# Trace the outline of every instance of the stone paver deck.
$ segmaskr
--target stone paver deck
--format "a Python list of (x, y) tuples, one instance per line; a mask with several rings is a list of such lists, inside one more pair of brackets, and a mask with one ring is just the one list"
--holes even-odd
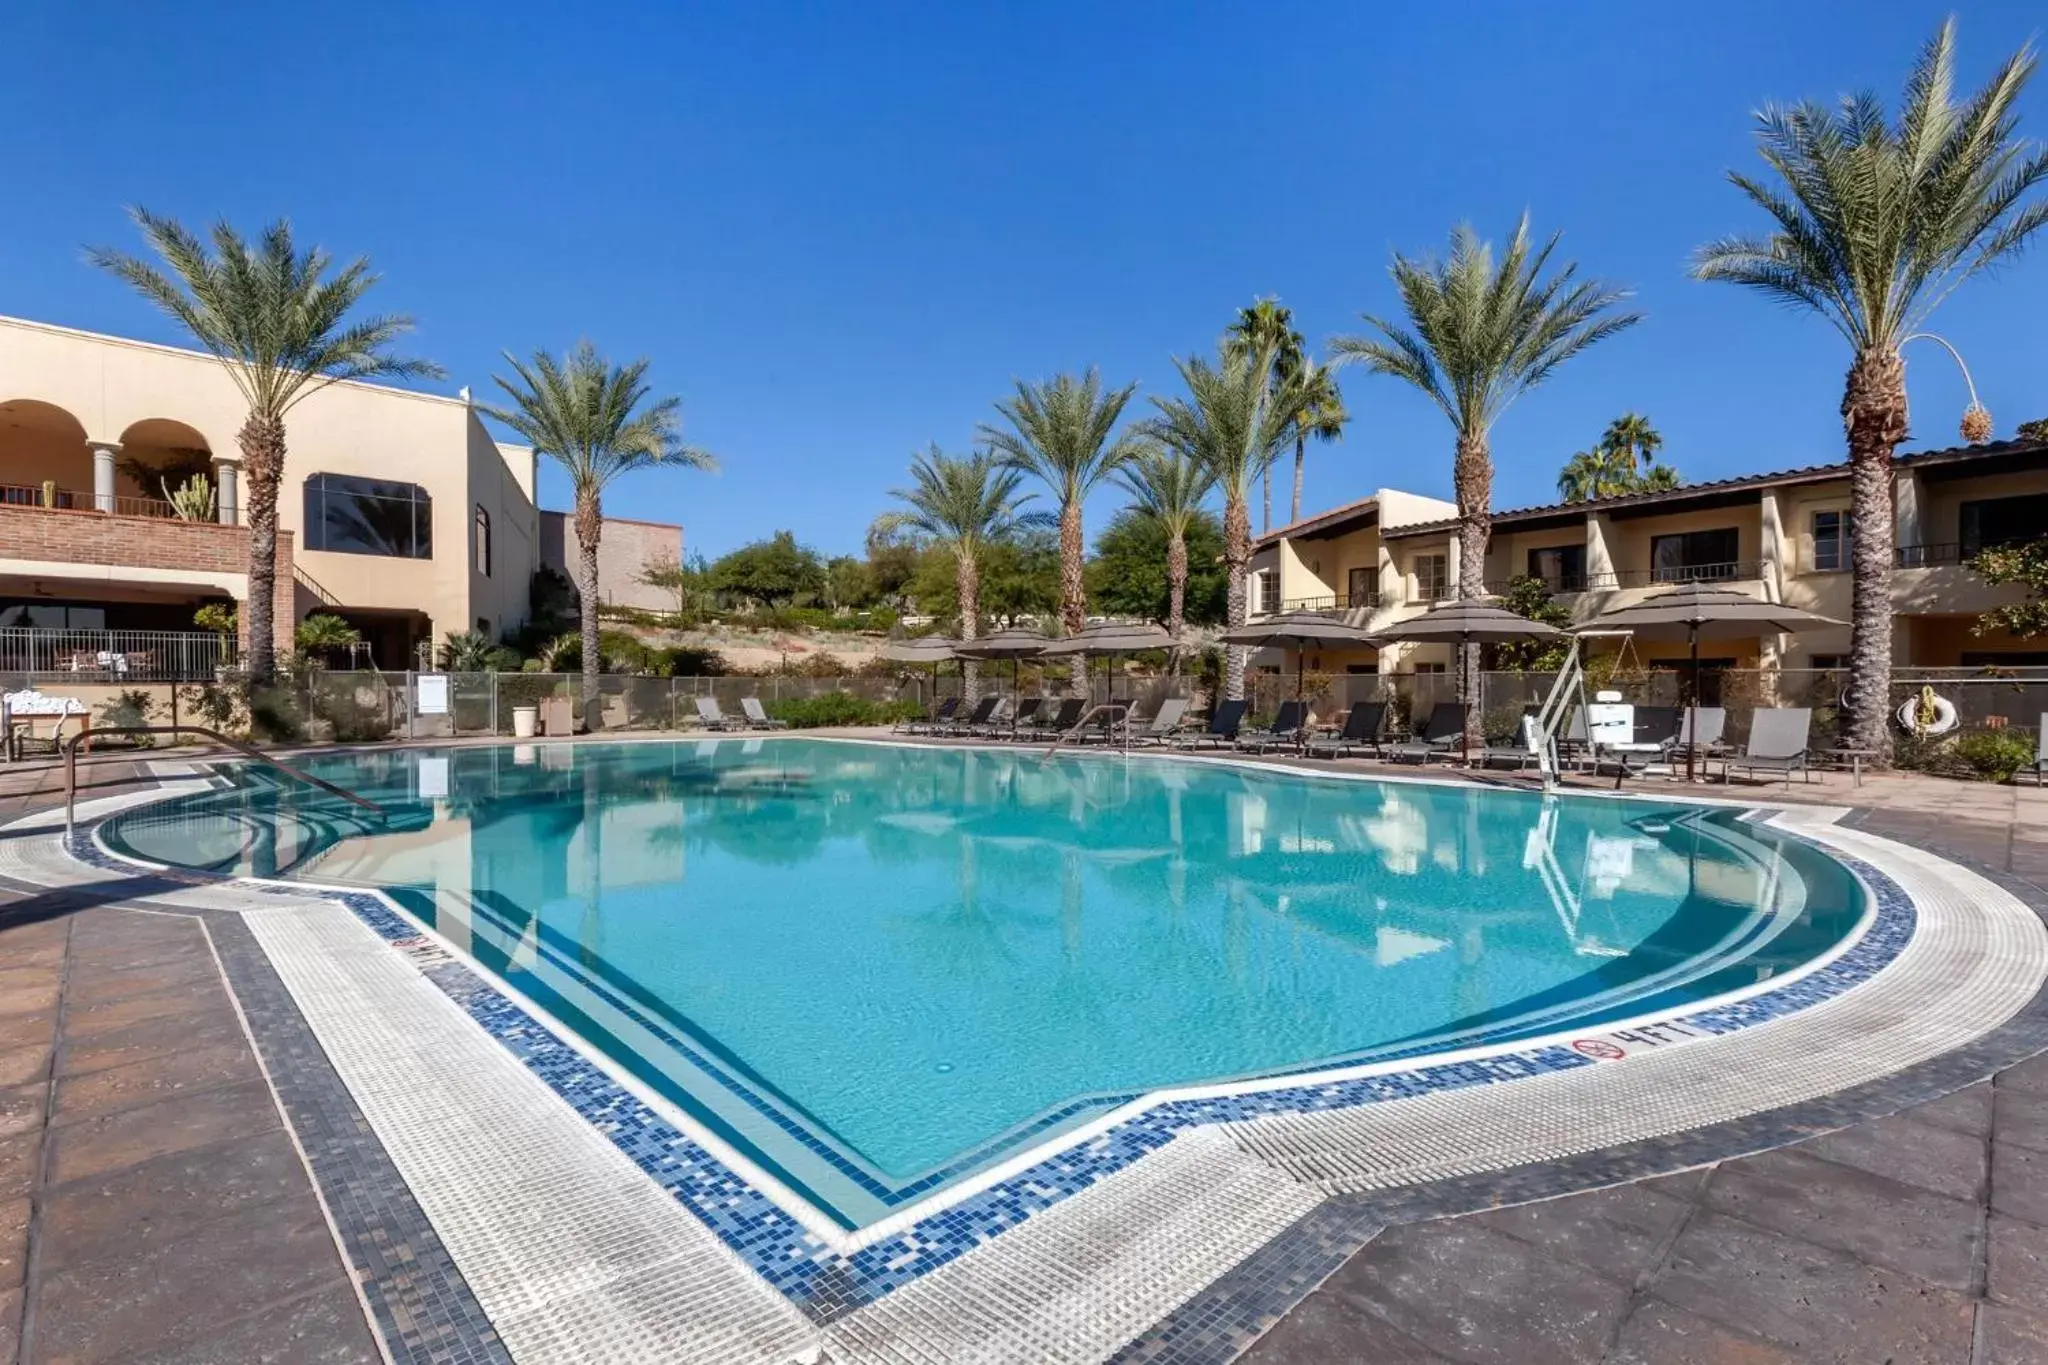
[[(1254, 1365), (1348, 1362), (1612, 1362), (1616, 1365), (2048, 1362), (2048, 1056), (1898, 1113), (1699, 1169), (1449, 1218), (1389, 1212), (1386, 1226), (1254, 1341), (1241, 1359)], [(0, 1361), (375, 1361), (379, 1355), (360, 1296), (249, 1040), (201, 919), (139, 911), (79, 894), (0, 890)], [(2048, 793), (1899, 776), (1868, 777), (1860, 789), (1834, 774), (1814, 785), (1693, 789), (1703, 794), (1852, 804), (1873, 831), (1983, 866), (2047, 905)], [(30, 765), (0, 771), (0, 822), (52, 800), (61, 775)], [(96, 795), (136, 780), (128, 764), (101, 760), (84, 769)], [(1652, 795), (1685, 790), (1655, 780), (1638, 785)]]

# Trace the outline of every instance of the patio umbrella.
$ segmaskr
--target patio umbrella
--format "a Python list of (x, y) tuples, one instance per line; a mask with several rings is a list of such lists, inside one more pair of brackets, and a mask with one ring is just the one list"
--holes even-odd
[(1329, 614), (1297, 610), (1279, 613), (1221, 632), (1217, 638), (1223, 644), (1258, 646), (1291, 645), (1297, 648), (1297, 701), (1301, 698), (1303, 688), (1304, 650), (1306, 646), (1318, 644), (1338, 646), (1376, 646), (1378, 638)]
[[(1458, 694), (1461, 705), (1467, 702), (1467, 646), (1476, 643), (1510, 643), (1563, 636), (1559, 628), (1535, 621), (1484, 599), (1454, 599), (1434, 605), (1419, 616), (1390, 624), (1379, 632), (1387, 641), (1418, 642), (1456, 642), (1458, 649)], [(1461, 738), (1461, 754), (1469, 759), (1469, 725)]]
[(960, 642), (955, 648), (959, 657), (992, 660), (1010, 659), (1013, 666), (1012, 693), (1014, 698), (1017, 691), (1018, 661), (1025, 657), (1037, 657), (1054, 641), (1040, 632), (1020, 627), (1010, 627), (978, 639)]
[[(1677, 584), (1630, 604), (1606, 612), (1583, 625), (1582, 630), (1627, 630), (1640, 638), (1688, 640), (1692, 682), (1686, 733), (1696, 736), (1699, 687), (1699, 643), (1701, 639), (1749, 638), (1764, 632), (1784, 634), (1847, 624), (1800, 608), (1753, 597), (1733, 589), (1697, 583)], [(1687, 779), (1693, 778), (1694, 745), (1687, 745)]]
[(932, 684), (935, 697), (939, 664), (945, 661), (958, 659), (957, 642), (949, 638), (933, 636), (891, 640), (885, 643), (878, 652), (878, 657), (886, 661), (910, 664), (930, 664), (932, 671)]
[(1151, 622), (1129, 623), (1107, 622), (1089, 626), (1072, 636), (1053, 641), (1043, 648), (1044, 656), (1080, 655), (1105, 658), (1155, 650), (1172, 650), (1180, 644), (1167, 630)]

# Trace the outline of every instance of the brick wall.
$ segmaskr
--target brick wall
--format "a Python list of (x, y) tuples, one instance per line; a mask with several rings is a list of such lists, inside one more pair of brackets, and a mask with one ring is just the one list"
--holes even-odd
[[(604, 522), (598, 553), (599, 597), (608, 604), (658, 611), (674, 610), (675, 596), (666, 590), (650, 588), (639, 580), (645, 567), (656, 562), (680, 563), (683, 550), (683, 531), (679, 525), (607, 517)], [(543, 510), (540, 514), (540, 563), (565, 573), (573, 584), (580, 579), (580, 553), (571, 514)]]
[[(0, 568), (13, 559), (144, 569), (181, 570), (191, 572), (246, 574), (249, 562), (249, 533), (245, 527), (172, 519), (119, 516), (92, 512), (0, 505)], [(290, 647), (294, 624), (293, 540), (290, 532), (278, 533), (274, 636), (280, 648)]]

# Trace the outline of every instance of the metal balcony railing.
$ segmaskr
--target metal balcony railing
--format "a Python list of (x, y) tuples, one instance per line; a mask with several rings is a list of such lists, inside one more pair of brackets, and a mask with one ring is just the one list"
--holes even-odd
[(1948, 542), (1897, 546), (1895, 553), (1895, 565), (1900, 568), (1919, 568), (1962, 563), (1968, 557), (1960, 543)]
[(1558, 596), (1586, 591), (1588, 586), (1587, 574), (1582, 574), (1548, 577), (1532, 575), (1516, 575), (1506, 579), (1489, 580), (1484, 584), (1486, 593), (1494, 595), (1505, 593), (1517, 582), (1533, 577), (1542, 582), (1551, 595)]
[(1340, 612), (1356, 609), (1377, 610), (1382, 606), (1382, 594), (1375, 589), (1363, 595), (1355, 597), (1342, 593), (1331, 595), (1285, 599), (1282, 604), (1283, 609), (1289, 611)]
[(1587, 588), (1627, 588), (1698, 582), (1735, 582), (1762, 578), (1762, 567), (1760, 561), (1737, 561), (1733, 562), (1658, 567), (1638, 570), (1617, 570), (1602, 574), (1587, 574)]
[[(176, 508), (170, 502), (155, 498), (120, 496), (98, 499), (92, 492), (39, 486), (0, 485), (0, 505), (67, 511), (97, 511), (120, 516), (173, 520), (182, 519)], [(215, 517), (204, 519), (210, 525), (219, 519), (217, 511)]]
[(0, 674), (75, 674), (79, 681), (126, 682), (211, 682), (235, 660), (234, 637), (208, 632), (117, 630), (0, 627)]

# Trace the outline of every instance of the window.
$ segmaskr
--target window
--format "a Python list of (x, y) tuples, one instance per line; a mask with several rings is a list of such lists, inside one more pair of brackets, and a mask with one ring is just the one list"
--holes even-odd
[(1839, 654), (1815, 654), (1810, 656), (1809, 667), (1821, 671), (1838, 671), (1847, 668), (1847, 657)]
[(29, 628), (59, 630), (82, 630), (97, 631), (107, 629), (105, 608), (93, 606), (74, 606), (45, 602), (13, 602), (0, 605), (0, 628)]
[(1446, 673), (1447, 665), (1441, 662), (1431, 663), (1418, 662), (1413, 667), (1413, 672), (1419, 675), (1441, 675)]
[(1959, 510), (1961, 556), (1967, 559), (1988, 548), (2027, 542), (2040, 538), (2048, 524), (2048, 494), (2033, 494), (1961, 503)]
[(1543, 581), (1552, 593), (1584, 591), (1586, 584), (1586, 550), (1584, 545), (1568, 545), (1528, 550), (1527, 556), (1528, 576)]
[(1839, 510), (1815, 511), (1812, 515), (1812, 541), (1813, 547), (1812, 568), (1816, 571), (1836, 571), (1849, 569), (1852, 545), (1849, 513)]
[(1734, 528), (1714, 529), (1656, 536), (1651, 541), (1652, 579), (1657, 582), (1680, 582), (1725, 580), (1740, 577), (1738, 531)]
[(486, 577), (491, 576), (491, 524), (489, 514), (482, 505), (477, 505), (475, 512), (473, 554), (476, 570)]
[(1379, 666), (1375, 663), (1360, 664), (1354, 663), (1346, 665), (1345, 671), (1347, 675), (1356, 676), (1377, 676)]
[(1350, 607), (1377, 606), (1377, 569), (1370, 567), (1357, 567), (1348, 570), (1346, 585), (1346, 605)]
[(1444, 554), (1418, 555), (1413, 562), (1413, 567), (1416, 590), (1416, 601), (1433, 602), (1445, 599), (1448, 595), (1448, 556)]
[(425, 490), (414, 484), (321, 473), (310, 476), (305, 483), (305, 546), (310, 550), (423, 559), (431, 558), (431, 500)]
[(1280, 582), (1278, 572), (1264, 571), (1259, 574), (1258, 594), (1259, 610), (1262, 614), (1272, 614), (1280, 611)]

